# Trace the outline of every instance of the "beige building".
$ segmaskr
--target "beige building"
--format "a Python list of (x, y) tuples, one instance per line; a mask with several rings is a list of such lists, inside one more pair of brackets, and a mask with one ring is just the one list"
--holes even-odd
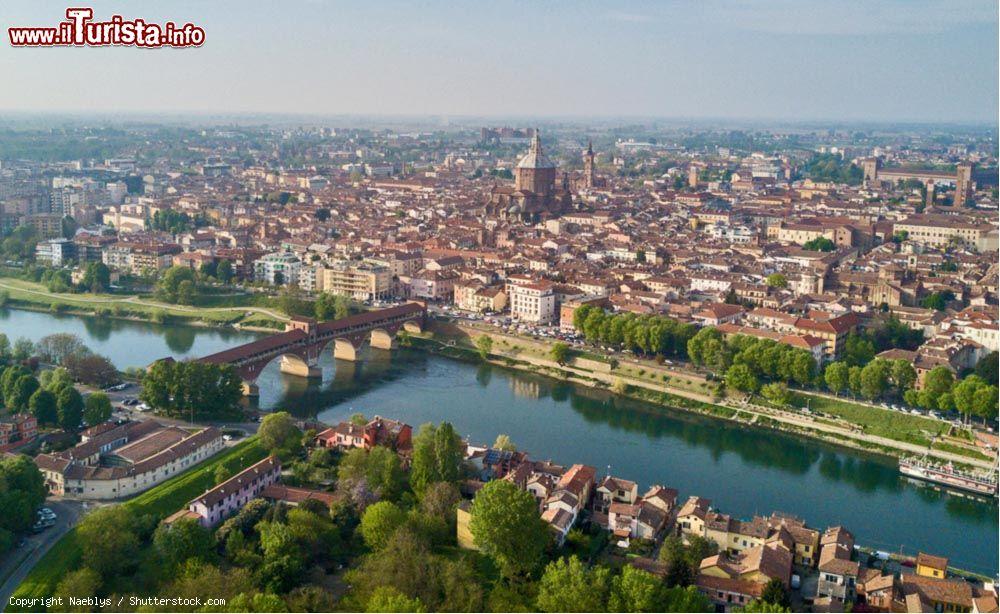
[(935, 215), (914, 215), (893, 225), (894, 232), (906, 231), (910, 240), (934, 246), (941, 247), (948, 245), (950, 241), (959, 241), (981, 252), (997, 251), (998, 247), (998, 236), (997, 229), (993, 224), (976, 222), (963, 217)]
[(331, 264), (316, 267), (316, 287), (317, 291), (346, 295), (358, 300), (380, 300), (390, 297), (392, 288), (392, 272), (389, 267), (369, 262), (345, 261), (338, 261)]

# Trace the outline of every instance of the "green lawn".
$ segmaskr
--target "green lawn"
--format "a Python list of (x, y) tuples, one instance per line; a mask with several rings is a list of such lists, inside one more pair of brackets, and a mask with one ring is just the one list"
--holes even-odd
[(806, 399), (811, 410), (835, 416), (861, 426), (865, 433), (920, 445), (930, 446), (930, 435), (942, 435), (948, 431), (949, 425), (943, 422), (919, 416), (863, 405), (840, 399), (835, 400), (827, 397), (794, 393), (792, 403), (795, 407), (806, 407)]
[[(161, 519), (178, 510), (189, 501), (214, 485), (214, 471), (220, 465), (224, 465), (234, 474), (243, 468), (265, 457), (266, 453), (254, 436), (238, 444), (188, 471), (169, 480), (122, 504), (122, 505), (138, 514), (152, 514)], [(31, 571), (14, 593), (13, 597), (39, 598), (53, 595), (59, 582), (64, 575), (78, 567), (82, 554), (82, 545), (74, 528), (52, 547)]]

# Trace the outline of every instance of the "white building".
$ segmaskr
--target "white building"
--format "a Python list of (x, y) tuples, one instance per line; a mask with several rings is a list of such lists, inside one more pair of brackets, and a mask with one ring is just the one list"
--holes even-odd
[(300, 280), (301, 260), (295, 255), (288, 252), (277, 252), (267, 255), (254, 262), (254, 280), (268, 283), (274, 285), (298, 285)]
[(543, 281), (527, 284), (509, 284), (510, 302), (512, 316), (523, 321), (542, 324), (548, 324), (555, 320), (556, 312), (556, 297), (553, 284)]

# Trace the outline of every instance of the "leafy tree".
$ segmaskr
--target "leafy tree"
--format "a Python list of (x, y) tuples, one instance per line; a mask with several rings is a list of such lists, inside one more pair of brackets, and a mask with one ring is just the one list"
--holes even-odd
[(167, 569), (173, 569), (192, 558), (209, 561), (213, 554), (213, 538), (210, 532), (193, 519), (180, 519), (170, 524), (161, 524), (153, 534), (153, 545), (160, 559)]
[(492, 351), (493, 345), (493, 339), (487, 335), (482, 335), (477, 338), (475, 343), (478, 352), (482, 360), (486, 360)]
[[(156, 284), (156, 289), (155, 293), (157, 298), (166, 302), (192, 304), (196, 296), (194, 285), (195, 281), (195, 271), (189, 267), (177, 265), (169, 268), (162, 274)], [(184, 282), (188, 282), (183, 288)]]
[(101, 392), (96, 392), (87, 396), (83, 415), (83, 419), (91, 426), (103, 423), (110, 419), (112, 412), (112, 406), (109, 397), (105, 394)]
[(538, 568), (550, 538), (547, 524), (539, 517), (537, 504), (532, 495), (508, 481), (497, 480), (486, 483), (474, 499), (471, 509), (470, 528), (477, 546), (494, 560), (505, 577), (512, 578), (529, 574)]
[(430, 423), (422, 425), (413, 440), (413, 450), (410, 474), (410, 482), (414, 492), (420, 495), (429, 484), (436, 482), (454, 482), (459, 479), (464, 447), (460, 437), (449, 422), (443, 422), (437, 426)]
[(566, 363), (569, 353), (569, 348), (568, 344), (561, 342), (556, 342), (551, 347), (549, 353), (552, 360), (561, 365)]
[(374, 591), (368, 601), (366, 606), (365, 611), (369, 613), (391, 613), (395, 612), (404, 613), (412, 612), (417, 613), (427, 612), (420, 599), (408, 597), (392, 586), (379, 586)]
[(141, 541), (136, 524), (137, 519), (130, 510), (122, 506), (110, 506), (97, 508), (85, 516), (77, 527), (77, 533), (82, 542), (89, 545), (83, 549), (82, 561), (84, 565), (94, 570), (106, 581), (123, 574), (133, 566), (138, 559)]
[(35, 346), (35, 353), (42, 361), (54, 364), (62, 364), (67, 357), (74, 354), (88, 354), (90, 350), (77, 335), (66, 333), (54, 333), (41, 338)]
[(94, 293), (99, 293), (107, 291), (111, 285), (111, 273), (109, 268), (102, 262), (89, 262), (86, 267), (83, 276), (79, 285), (82, 290), (88, 291)]
[(213, 483), (217, 485), (221, 484), (229, 479), (233, 476), (232, 471), (229, 470), (227, 466), (223, 464), (218, 464), (213, 472)]
[(847, 336), (845, 341), (842, 360), (850, 366), (863, 366), (875, 358), (876, 350), (874, 343), (871, 339), (856, 333), (852, 333)]
[(67, 431), (74, 431), (79, 428), (83, 416), (84, 404), (83, 399), (79, 392), (73, 387), (62, 387), (56, 395), (58, 416), (58, 420), (60, 427)]
[(788, 607), (773, 603), (768, 602), (761, 599), (757, 599), (750, 602), (739, 611), (746, 613), (784, 613), (792, 611)]
[(360, 527), (360, 531), (367, 545), (374, 550), (383, 549), (397, 529), (402, 525), (406, 518), (406, 514), (392, 502), (380, 501), (368, 507), (363, 514)]
[(785, 383), (775, 382), (766, 385), (761, 388), (761, 395), (773, 404), (780, 406), (786, 406), (790, 404), (791, 400), (791, 395)]
[(620, 574), (613, 578), (608, 603), (608, 610), (615, 612), (659, 612), (666, 611), (667, 587), (660, 579), (649, 573), (626, 564), (622, 569)]
[(517, 450), (517, 446), (513, 443), (508, 434), (499, 434), (496, 439), (492, 447), (498, 450), (512, 451), (513, 452)]
[(425, 490), (420, 500), (420, 510), (428, 517), (442, 520), (450, 524), (455, 521), (455, 509), (461, 499), (458, 489), (453, 483), (438, 482), (429, 485)]
[(872, 400), (882, 397), (887, 391), (890, 385), (891, 369), (891, 364), (886, 359), (875, 359), (869, 363), (862, 369), (861, 376), (861, 394), (866, 398)]
[(314, 304), (315, 317), (319, 320), (335, 320), (344, 318), (350, 315), (350, 302), (349, 298), (343, 295), (337, 295), (325, 293), (321, 293), (317, 298)]
[[(1000, 353), (993, 351), (978, 361), (975, 368), (975, 373), (987, 383), (994, 386), (1000, 385)], [(3, 355), (2, 346), (2, 341), (0, 341), (0, 359)]]
[(947, 308), (947, 304), (955, 299), (954, 293), (950, 291), (943, 291), (931, 293), (922, 300), (921, 304), (924, 308), (939, 311), (943, 311)]
[(726, 371), (725, 380), (727, 387), (745, 392), (754, 392), (759, 389), (760, 383), (753, 371), (746, 364), (734, 364)]
[(802, 246), (804, 250), (813, 251), (830, 252), (835, 250), (835, 243), (830, 239), (826, 237), (818, 237), (803, 244)]
[(783, 275), (779, 273), (774, 273), (767, 276), (766, 282), (769, 287), (782, 288), (786, 288), (788, 284), (787, 278)]
[(902, 359), (892, 360), (891, 371), (891, 377), (894, 384), (901, 393), (913, 387), (917, 377), (916, 371), (913, 366), (909, 361)]
[(163, 411), (169, 415), (188, 417), (192, 419), (222, 419), (243, 414), (239, 403), (242, 398), (242, 381), (231, 365), (220, 365), (191, 361), (185, 362), (157, 361), (143, 377), (140, 398), (152, 407)]
[(849, 385), (849, 367), (846, 362), (836, 361), (827, 365), (824, 374), (824, 380), (829, 390), (835, 394), (839, 395), (848, 389)]
[[(31, 459), (23, 455), (0, 457), (0, 509), (4, 510), (0, 517), (0, 530), (13, 534), (25, 531), (34, 523), (35, 510), (44, 502), (47, 492), (42, 473)], [(4, 549), (0, 548), (0, 554)]]
[(15, 412), (24, 412), (28, 410), (31, 397), (40, 387), (38, 380), (33, 375), (21, 375), (13, 384), (13, 386), (5, 393), (4, 398), (6, 405)]
[(12, 358), (19, 361), (26, 360), (32, 356), (35, 352), (34, 343), (29, 339), (21, 337), (14, 342), (12, 353)]
[(567, 559), (558, 559), (548, 564), (539, 582), (537, 605), (542, 612), (599, 612), (606, 611), (610, 582), (610, 573), (607, 568), (600, 566), (588, 569), (575, 555)]
[(778, 578), (772, 578), (765, 586), (762, 592), (759, 601), (777, 605), (786, 608), (790, 607), (791, 603), (789, 594), (783, 582)]
[(954, 382), (954, 377), (950, 369), (944, 366), (937, 366), (929, 371), (925, 376), (923, 387), (919, 394), (919, 405), (927, 409), (936, 409), (939, 405), (939, 397), (950, 392)]
[(258, 431), (260, 442), (269, 453), (278, 455), (287, 458), (298, 452), (301, 446), (302, 433), (299, 428), (295, 425), (294, 420), (289, 413), (281, 411), (269, 414), (263, 420)]
[(338, 467), (338, 487), (348, 491), (357, 486), (361, 486), (372, 492), (376, 498), (394, 499), (402, 492), (404, 477), (398, 455), (390, 449), (383, 446), (376, 446), (369, 451), (359, 448), (351, 450), (344, 455)]
[[(68, 572), (60, 581), (55, 590), (55, 595), (63, 598), (68, 604), (68, 598), (73, 597), (83, 599), (97, 595), (100, 589), (102, 584), (100, 575), (92, 569), (85, 567)], [(87, 611), (82, 609), (76, 611)]]
[(39, 389), (33, 394), (29, 400), (29, 410), (40, 425), (53, 425), (57, 423), (58, 417), (57, 401), (55, 395), (50, 391), (43, 389)]
[(231, 282), (235, 275), (234, 269), (232, 263), (228, 260), (222, 260), (218, 265), (216, 271), (216, 276), (219, 281), (224, 284), (228, 284)]

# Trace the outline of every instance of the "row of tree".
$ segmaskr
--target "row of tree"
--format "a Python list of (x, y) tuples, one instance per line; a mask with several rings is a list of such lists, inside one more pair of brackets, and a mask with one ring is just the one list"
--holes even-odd
[(161, 360), (153, 364), (143, 377), (140, 399), (153, 408), (161, 411), (168, 415), (196, 420), (222, 420), (242, 415), (240, 404), (242, 397), (242, 380), (231, 365), (222, 365), (190, 361)]
[(662, 316), (642, 315), (631, 313), (610, 313), (599, 307), (590, 305), (581, 305), (574, 313), (573, 321), (575, 329), (583, 334), (587, 341), (646, 355), (656, 355), (683, 358), (687, 356), (688, 341), (697, 333), (697, 327)]
[(815, 375), (816, 363), (811, 352), (767, 339), (762, 339), (741, 335), (732, 335), (728, 339), (715, 327), (705, 327), (689, 340), (687, 353), (692, 363), (719, 373), (724, 373), (727, 385), (741, 391), (756, 392), (760, 389), (762, 380), (805, 386), (811, 383)]

